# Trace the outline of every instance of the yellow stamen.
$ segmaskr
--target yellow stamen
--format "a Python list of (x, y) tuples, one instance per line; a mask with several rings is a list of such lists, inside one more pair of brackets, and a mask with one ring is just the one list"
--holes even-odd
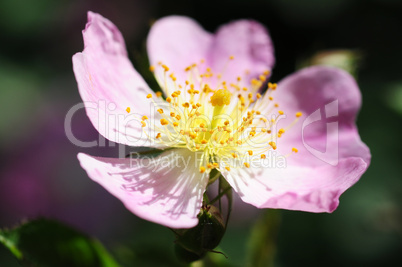
[(275, 151), (277, 147), (275, 142), (271, 141), (270, 143), (269, 141), (269, 144)]
[(169, 68), (164, 64), (163, 63), (162, 68), (164, 68), (165, 72), (169, 71)]
[(268, 88), (274, 90), (277, 88), (277, 84), (275, 83), (268, 83)]
[(201, 166), (200, 169), (200, 173), (204, 173), (206, 170), (207, 169), (203, 166)]

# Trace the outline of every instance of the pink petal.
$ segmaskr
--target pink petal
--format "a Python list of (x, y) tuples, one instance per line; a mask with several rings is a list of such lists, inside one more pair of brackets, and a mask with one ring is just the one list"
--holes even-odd
[[(73, 56), (73, 67), (79, 90), (82, 99), (86, 105), (86, 110), (87, 114), (94, 126), (102, 136), (112, 141), (133, 146), (152, 146), (152, 144), (146, 143), (146, 138), (142, 132), (140, 120), (143, 115), (149, 116), (151, 107), (150, 102), (146, 97), (147, 94), (153, 94), (140, 75), (136, 72), (127, 56), (124, 40), (121, 34), (114, 24), (100, 15), (88, 11), (88, 21), (86, 27), (83, 31), (84, 45), (84, 49), (82, 53), (78, 53)], [(125, 110), (130, 107), (130, 114)]]
[[(205, 71), (206, 67), (211, 67), (213, 72), (216, 74), (222, 71), (227, 62), (226, 70), (223, 75), (223, 79), (233, 83), (239, 75), (244, 78), (247, 70), (249, 73), (248, 78), (255, 77), (261, 74), (266, 70), (270, 70), (274, 64), (273, 46), (270, 38), (265, 28), (260, 24), (254, 21), (248, 20), (239, 20), (220, 27), (215, 35), (206, 32), (199, 24), (190, 18), (177, 16), (172, 16), (163, 18), (157, 21), (152, 27), (148, 37), (147, 44), (148, 53), (151, 65), (157, 65), (160, 61), (164, 63), (174, 72), (178, 79), (182, 84), (188, 76), (184, 69), (193, 63), (197, 63), (201, 72)], [(235, 59), (229, 62), (229, 57), (233, 55)], [(203, 58), (206, 63), (199, 64)]]
[[(234, 82), (238, 76), (245, 77), (245, 73), (249, 73), (246, 77), (251, 78), (257, 77), (267, 70), (271, 70), (275, 62), (273, 45), (270, 37), (265, 27), (256, 21), (248, 20), (238, 20), (220, 27), (216, 33), (211, 47), (209, 51), (212, 67), (215, 71), (219, 72), (227, 65), (222, 78), (227, 81)], [(235, 59), (228, 63), (228, 58), (233, 55)]]
[(284, 154), (291, 152), (292, 147), (296, 147), (300, 152), (291, 156), (288, 161), (294, 164), (317, 166), (328, 164), (336, 165), (342, 159), (353, 157), (361, 158), (369, 165), (371, 157), (369, 149), (361, 140), (355, 123), (357, 114), (361, 105), (361, 98), (360, 91), (353, 77), (343, 70), (330, 67), (316, 66), (301, 70), (287, 77), (278, 84), (278, 88), (273, 94), (275, 102), (279, 103), (279, 108), (285, 112), (287, 118), (279, 121), (278, 128), (284, 128), (294, 120), (296, 112), (301, 111), (303, 115), (298, 123), (278, 139), (278, 151)]
[(113, 195), (122, 201), (125, 206), (133, 213), (142, 218), (172, 228), (190, 228), (195, 226), (198, 222), (197, 215), (201, 208), (203, 196), (209, 177), (205, 174), (200, 174), (196, 164), (195, 154), (186, 149), (177, 149), (168, 151), (155, 158), (128, 159), (92, 157), (81, 153), (77, 155), (82, 167), (87, 171), (89, 177), (101, 185)]
[(331, 212), (335, 210), (339, 203), (339, 198), (341, 194), (355, 183), (367, 168), (367, 163), (360, 158), (349, 158), (347, 159), (342, 159), (337, 166), (325, 165), (315, 168), (299, 166), (286, 166), (283, 168), (267, 167), (268, 159), (263, 167), (245, 168), (232, 168), (230, 172), (224, 170), (221, 172), (234, 189), (240, 196), (244, 202), (251, 204), (259, 208), (273, 208), (295, 210), (314, 212)]
[(182, 83), (187, 79), (187, 73), (184, 71), (186, 67), (194, 63), (199, 63), (201, 59), (205, 59), (212, 40), (212, 35), (204, 30), (197, 22), (190, 18), (179, 16), (170, 16), (158, 20), (153, 25), (149, 33), (147, 40), (147, 48), (149, 60), (151, 65), (157, 66), (159, 61), (166, 64), (175, 74)]
[[(277, 151), (267, 154), (267, 159), (262, 161), (263, 165), (257, 165), (258, 161), (253, 162), (252, 168), (233, 169), (229, 172), (223, 170), (223, 174), (244, 201), (260, 208), (277, 208), (315, 212), (332, 212), (338, 206), (340, 195), (357, 181), (369, 166), (371, 156), (367, 147), (360, 139), (355, 123), (356, 115), (360, 107), (361, 101), (359, 88), (353, 78), (346, 72), (338, 69), (327, 67), (313, 67), (299, 71), (280, 82), (276, 91), (272, 95), (280, 108), (287, 115), (287, 119), (280, 119), (276, 130), (284, 128), (294, 121), (296, 112), (303, 112), (303, 118), (284, 133), (281, 138), (277, 138)], [(291, 153), (292, 147), (296, 147), (299, 152), (293, 154), (286, 158), (282, 156)], [(269, 101), (265, 95), (262, 101)], [(269, 106), (264, 111), (268, 114)]]

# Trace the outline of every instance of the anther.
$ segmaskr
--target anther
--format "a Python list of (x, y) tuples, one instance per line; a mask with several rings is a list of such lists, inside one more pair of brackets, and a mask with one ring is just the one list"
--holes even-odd
[(270, 143), (269, 141), (269, 144), (275, 151), (277, 147), (275, 142), (271, 141)]
[(169, 122), (165, 119), (161, 119), (160, 121), (161, 125), (167, 125), (168, 123)]
[(165, 72), (169, 71), (169, 68), (164, 64), (162, 64), (162, 68), (164, 68)]
[(268, 88), (274, 90), (277, 88), (277, 84), (275, 83), (268, 83)]

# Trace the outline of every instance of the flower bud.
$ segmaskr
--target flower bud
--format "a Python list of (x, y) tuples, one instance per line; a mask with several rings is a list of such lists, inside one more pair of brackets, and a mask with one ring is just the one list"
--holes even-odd
[(198, 216), (199, 221), (198, 225), (190, 229), (183, 229), (175, 231), (177, 237), (175, 251), (178, 258), (184, 261), (189, 262), (200, 259), (209, 251), (211, 251), (218, 246), (225, 232), (225, 226), (221, 215), (218, 209), (213, 206), (207, 206), (202, 208)]

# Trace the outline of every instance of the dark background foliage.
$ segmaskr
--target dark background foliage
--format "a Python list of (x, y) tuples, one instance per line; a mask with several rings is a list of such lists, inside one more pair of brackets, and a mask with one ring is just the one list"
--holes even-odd
[[(98, 12), (115, 23), (123, 33), (131, 57), (136, 66), (143, 64), (146, 35), (152, 21), (166, 15), (179, 14), (193, 17), (209, 31), (214, 31), (219, 25), (235, 19), (244, 18), (256, 19), (268, 27), (275, 45), (277, 62), (272, 80), (277, 81), (296, 70), (304, 61), (319, 51), (330, 49), (351, 49), (359, 53), (361, 60), (357, 75), (363, 98), (363, 105), (357, 121), (362, 140), (370, 147), (373, 157), (371, 166), (358, 183), (342, 196), (339, 208), (332, 214), (313, 214), (290, 211), (279, 211), (271, 217), (251, 207), (235, 203), (232, 221), (220, 247), (230, 258), (222, 261), (229, 266), (244, 266), (253, 243), (249, 238), (253, 224), (258, 220), (271, 219), (277, 221), (266, 226), (279, 231), (275, 234), (269, 234), (265, 244), (271, 244), (266, 253), (276, 252), (275, 263), (279, 266), (392, 266), (401, 261), (402, 241), (402, 138), (402, 75), (402, 0), (280, 0), (164, 1), (160, 0), (106, 1), (1, 0), (0, 5), (0, 146), (0, 227), (11, 227), (22, 220), (43, 216), (57, 219), (71, 225), (92, 236), (98, 237), (120, 262), (129, 266), (134, 262), (143, 266), (174, 266), (173, 251), (173, 235), (168, 229), (139, 219), (127, 211), (121, 203), (96, 184), (89, 180), (75, 158), (79, 151), (97, 155), (117, 156), (117, 150), (110, 142), (106, 148), (83, 149), (74, 146), (67, 139), (64, 132), (64, 119), (68, 109), (81, 101), (72, 71), (71, 55), (83, 49), (81, 31), (85, 26), (87, 10)], [(82, 110), (73, 119), (73, 133), (81, 140), (93, 140), (99, 137)], [(0, 266), (19, 265), (4, 248), (0, 246)]]

